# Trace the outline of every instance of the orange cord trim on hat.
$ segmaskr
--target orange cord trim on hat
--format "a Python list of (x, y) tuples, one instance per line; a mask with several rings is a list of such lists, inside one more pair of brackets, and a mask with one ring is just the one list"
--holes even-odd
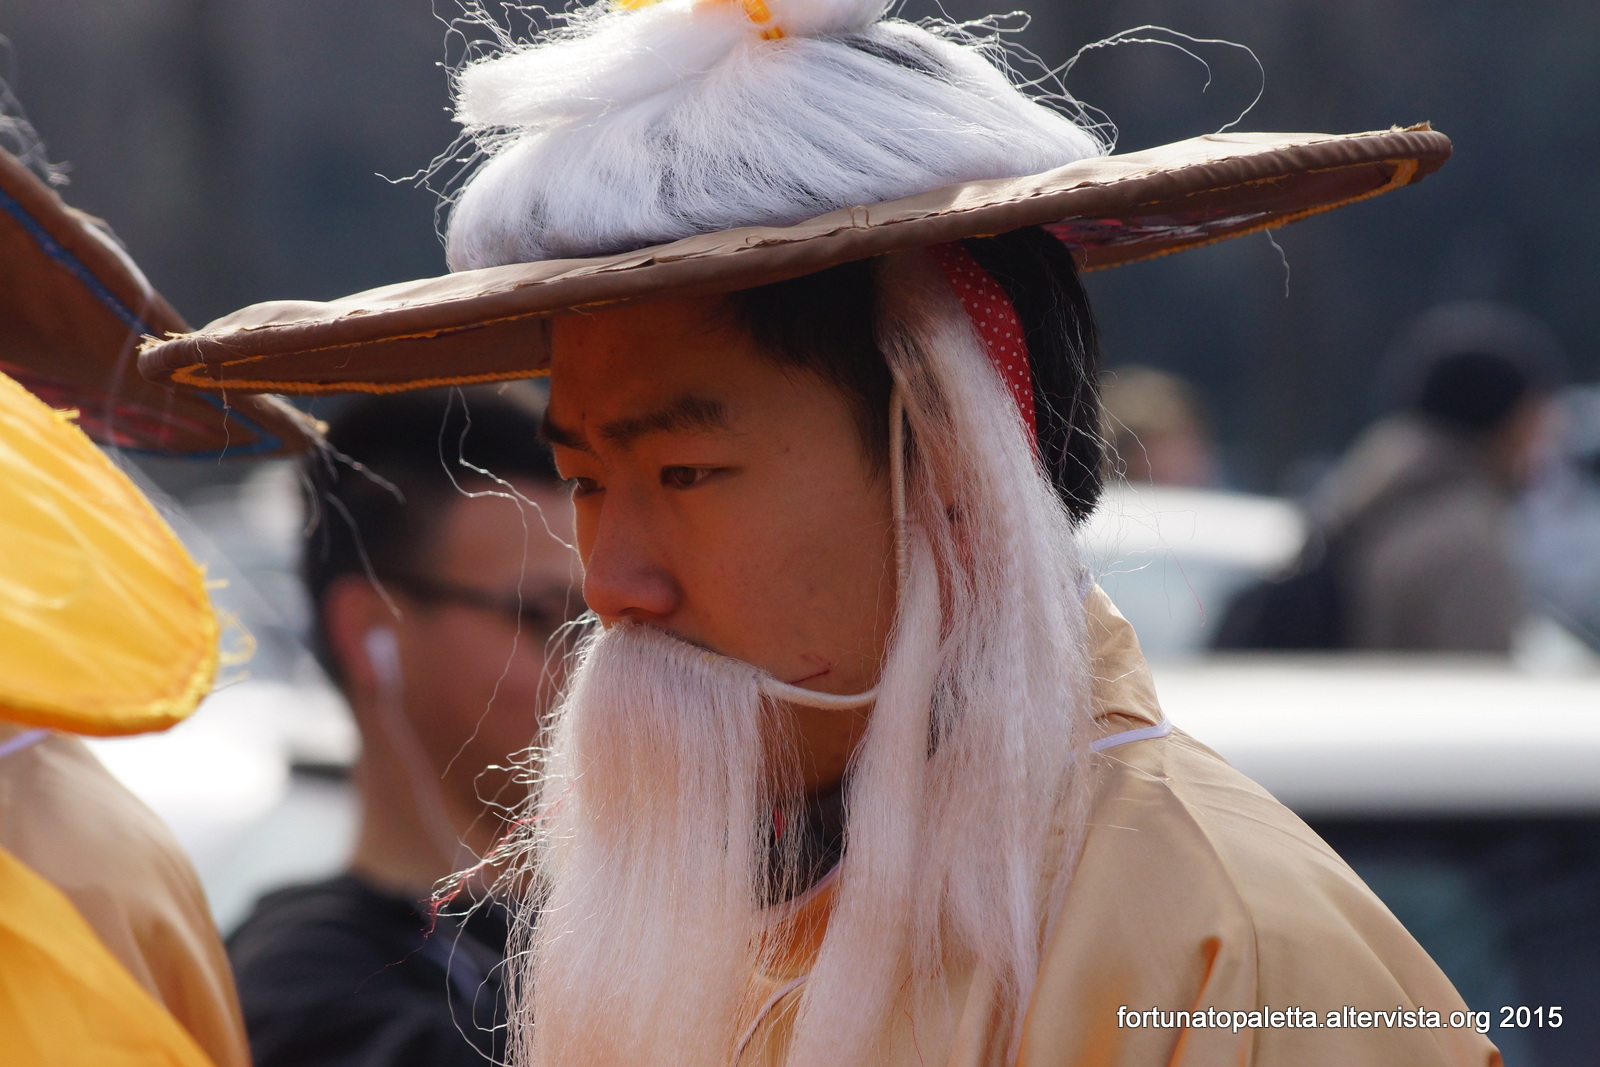
[[(170, 380), (176, 385), (208, 391), (232, 389), (254, 392), (279, 392), (294, 395), (310, 395), (348, 393), (365, 393), (383, 395), (427, 388), (484, 384), (549, 376), (549, 368), (493, 372), (420, 379), (407, 379), (402, 382), (343, 381), (327, 382), (305, 382), (280, 380), (220, 379), (195, 373), (209, 365), (200, 363), (173, 370)], [(223, 364), (224, 368), (240, 364)]]
[[(1193, 241), (1154, 251), (1127, 260), (1084, 267), (1080, 263), (1080, 270), (1090, 272), (1161, 257), (1266, 230), (1270, 230), (1384, 194), (1412, 183), (1420, 164), (1416, 159), (1388, 160), (1395, 164), (1395, 170), (1388, 181), (1376, 188), (1346, 199), (1305, 209), (1242, 228), (1228, 231), (1200, 240)], [(1240, 184), (1245, 185), (1260, 184), (1279, 180), (1277, 177)], [(1344, 169), (1336, 167), (1327, 170)]]

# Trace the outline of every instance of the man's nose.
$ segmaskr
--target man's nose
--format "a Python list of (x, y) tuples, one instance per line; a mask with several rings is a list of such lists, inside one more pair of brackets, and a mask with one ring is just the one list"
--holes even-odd
[(596, 526), (592, 547), (584, 566), (583, 593), (587, 606), (605, 621), (625, 619), (644, 620), (663, 620), (674, 614), (681, 604), (681, 590), (664, 558), (661, 543), (651, 536), (648, 523), (643, 515), (634, 514), (623, 500), (609, 500)]

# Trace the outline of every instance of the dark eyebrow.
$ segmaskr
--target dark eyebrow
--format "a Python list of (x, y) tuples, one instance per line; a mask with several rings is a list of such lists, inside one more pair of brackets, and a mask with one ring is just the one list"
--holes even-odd
[(602, 425), (599, 430), (601, 436), (617, 446), (626, 448), (643, 436), (654, 433), (725, 432), (731, 429), (726, 406), (721, 400), (686, 393), (658, 409), (640, 415), (624, 417)]
[[(608, 442), (626, 449), (643, 436), (656, 433), (727, 432), (732, 428), (726, 405), (720, 400), (692, 394), (685, 394), (654, 410), (613, 420), (599, 427), (598, 434)], [(579, 435), (553, 421), (547, 412), (542, 423), (541, 434), (549, 443), (582, 451), (591, 450), (585, 440)]]
[(581, 451), (591, 451), (580, 435), (555, 422), (547, 411), (541, 420), (539, 431), (539, 436), (547, 443)]

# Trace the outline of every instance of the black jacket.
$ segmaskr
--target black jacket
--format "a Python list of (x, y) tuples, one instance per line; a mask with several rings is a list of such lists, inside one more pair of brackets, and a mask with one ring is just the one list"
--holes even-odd
[(349, 874), (323, 882), (280, 890), (264, 897), (228, 942), (256, 1067), (475, 1067), (503, 1059), (505, 1010), (502, 978), (507, 926), (502, 908), (483, 902), (464, 917), (444, 915), (430, 921), (425, 904), (389, 895)]

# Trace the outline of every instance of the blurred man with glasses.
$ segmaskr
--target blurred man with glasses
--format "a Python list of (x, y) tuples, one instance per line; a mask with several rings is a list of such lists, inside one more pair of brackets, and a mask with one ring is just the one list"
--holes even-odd
[[(302, 573), (314, 610), (314, 650), (346, 696), (363, 738), (354, 779), (363, 810), (349, 870), (334, 879), (271, 893), (229, 942), (257, 1067), (482, 1063), (502, 1056), (505, 917), (484, 889), (495, 877), (491, 853), (527, 794), (525, 762), (558, 681), (565, 624), (580, 615), (569, 506), (537, 433), (541, 406), (528, 386), (363, 398), (334, 415), (327, 437), (333, 450), (304, 464), (309, 507)], [(466, 869), (443, 906), (433, 904), (440, 879)]]

